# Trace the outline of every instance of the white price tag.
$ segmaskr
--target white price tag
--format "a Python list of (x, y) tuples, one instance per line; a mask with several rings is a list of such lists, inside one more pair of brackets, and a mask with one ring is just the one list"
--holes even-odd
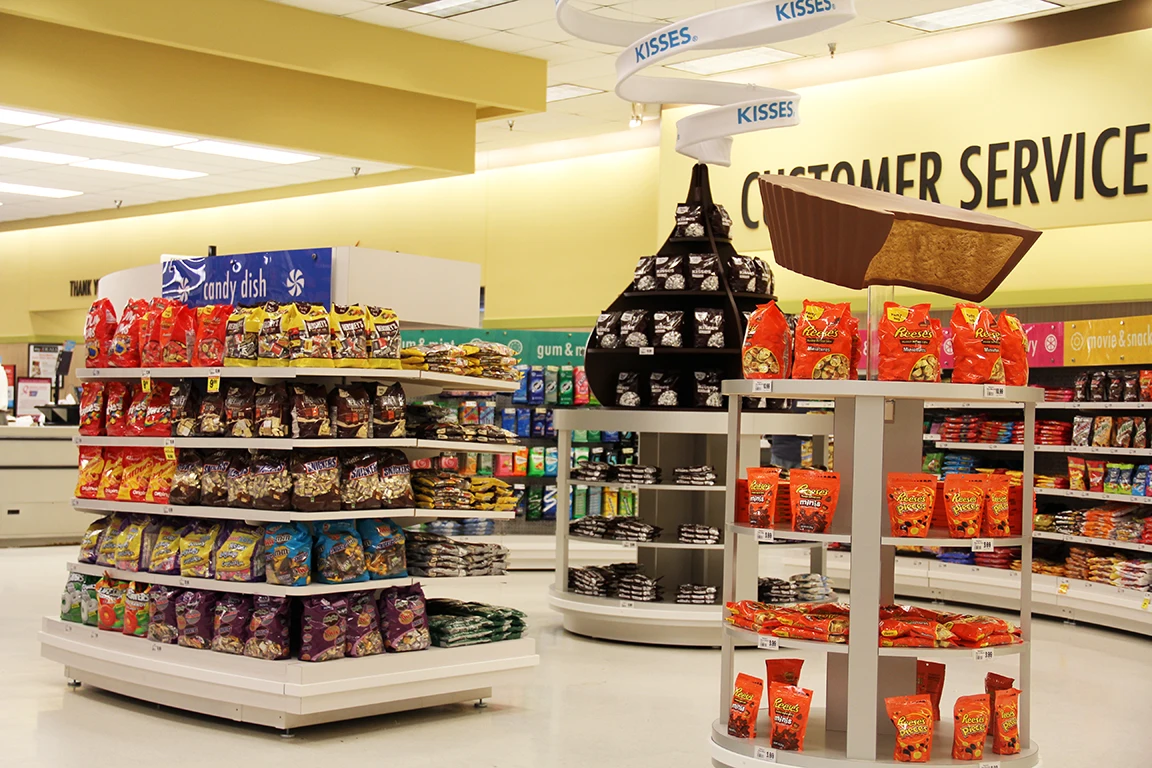
[(1001, 768), (1001, 763), (998, 761), (988, 761), (986, 762), (982, 762), (979, 764), (979, 768)]
[(992, 552), (994, 549), (994, 540), (990, 539), (971, 539), (971, 552)]
[(773, 763), (777, 763), (777, 751), (774, 749), (762, 746), (756, 746), (755, 751), (755, 759)]
[(209, 367), (208, 370), (208, 377), (217, 377), (221, 376), (222, 372), (222, 368), (218, 367)]
[(654, 347), (639, 347), (639, 356), (654, 356)]
[(187, 578), (178, 578), (178, 586), (183, 587), (187, 587), (191, 586), (191, 581)]
[(66, 570), (69, 572), (73, 572), (76, 570), (77, 564), (75, 563), (69, 562), (68, 564), (67, 562)]
[(78, 445), (81, 443), (81, 436), (79, 435), (73, 435), (72, 440), (73, 444)]
[(77, 498), (72, 498), (70, 501), (71, 506), (73, 507), (77, 507), (81, 504), (80, 503), (81, 500)]
[(100, 636), (100, 632), (97, 630), (89, 630), (89, 640), (98, 640)]
[(753, 380), (752, 385), (752, 393), (771, 393), (773, 390), (773, 380)]
[(973, 656), (976, 661), (991, 661), (994, 657), (994, 651), (990, 648), (986, 648), (984, 649), (975, 649), (973, 652)]
[(173, 515), (174, 511), (172, 506), (163, 506), (162, 510), (162, 514), (167, 515)]
[(635, 549), (637, 546), (637, 542), (633, 541), (623, 541), (622, 544), (625, 549)]
[(625, 600), (621, 600), (619, 607), (623, 609), (633, 609), (635, 606), (633, 601)]
[(70, 624), (65, 624), (63, 628), (63, 632), (66, 633), (71, 633), (73, 630), (73, 626)]
[(620, 485), (620, 490), (626, 491), (637, 492), (639, 491), (639, 484), (626, 484), (628, 483)]
[(779, 650), (780, 647), (778, 638), (769, 636), (760, 636), (758, 639), (758, 649), (763, 650)]
[(775, 542), (774, 530), (770, 529), (756, 529), (756, 540), (759, 542)]
[(984, 398), (995, 398), (1002, 399), (1006, 398), (1006, 388), (1004, 385), (996, 384), (986, 384), (984, 387)]
[(88, 369), (87, 372), (88, 376), (92, 378), (98, 378), (102, 376), (102, 369)]
[(161, 652), (163, 649), (163, 645), (159, 643), (151, 643), (151, 652)]

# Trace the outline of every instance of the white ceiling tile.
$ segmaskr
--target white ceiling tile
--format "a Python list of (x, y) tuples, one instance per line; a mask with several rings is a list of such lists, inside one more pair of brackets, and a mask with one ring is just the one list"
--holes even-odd
[(554, 64), (559, 64), (585, 60), (604, 56), (591, 51), (583, 50), (571, 47), (564, 44), (551, 44), (531, 51), (531, 57), (545, 59)]
[(438, 19), (426, 24), (423, 24), (412, 30), (416, 34), (426, 35), (456, 41), (468, 41), (489, 34), (490, 30), (486, 28), (469, 25), (452, 19)]
[(570, 35), (559, 27), (554, 18), (546, 21), (517, 26), (512, 29), (517, 34), (550, 42), (562, 42), (571, 39)]
[(369, 9), (349, 14), (345, 18), (377, 25), (405, 29), (429, 23), (436, 19), (425, 14), (421, 14), (382, 5), (377, 5)]
[(859, 14), (878, 20), (888, 20), (926, 14), (973, 4), (980, 0), (856, 0), (855, 6)]
[[(865, 25), (839, 30), (834, 29), (826, 32), (801, 39), (778, 44), (779, 49), (803, 55), (816, 56), (828, 55), (828, 43), (836, 42), (838, 52), (845, 52), (890, 44), (926, 35), (921, 31), (884, 22), (873, 22)], [(740, 82), (739, 73), (732, 73), (732, 77), (722, 78)], [(755, 70), (743, 70), (747, 72)]]
[(340, 16), (364, 11), (374, 7), (378, 4), (367, 0), (271, 0), (274, 2), (323, 13)]
[(453, 18), (460, 22), (495, 30), (507, 30), (526, 25), (547, 21), (555, 18), (555, 5), (553, 0), (516, 0), (515, 2), (477, 11), (470, 12)]
[(526, 37), (512, 33), (504, 32), (494, 32), (468, 41), (471, 45), (514, 53), (524, 53), (529, 55), (532, 50), (548, 45), (548, 43), (539, 39)]

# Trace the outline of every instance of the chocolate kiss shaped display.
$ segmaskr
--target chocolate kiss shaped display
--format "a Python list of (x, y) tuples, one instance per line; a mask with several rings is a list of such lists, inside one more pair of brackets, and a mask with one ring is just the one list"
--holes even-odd
[[(685, 202), (677, 207), (677, 226), (656, 255), (641, 259), (634, 279), (604, 312), (589, 339), (585, 362), (590, 388), (602, 405), (657, 408), (719, 408), (724, 404), (718, 388), (721, 380), (742, 378), (741, 347), (746, 326), (746, 313), (774, 298), (772, 274), (769, 265), (737, 254), (728, 236), (731, 222), (723, 208), (712, 203), (707, 165), (697, 164)], [(618, 391), (624, 373), (625, 386)]]
[(760, 185), (775, 261), (782, 267), (812, 277), (856, 290), (874, 285), (900, 285), (978, 302), (987, 299), (1039, 238), (1041, 232), (994, 216), (855, 186), (801, 177), (761, 175)]

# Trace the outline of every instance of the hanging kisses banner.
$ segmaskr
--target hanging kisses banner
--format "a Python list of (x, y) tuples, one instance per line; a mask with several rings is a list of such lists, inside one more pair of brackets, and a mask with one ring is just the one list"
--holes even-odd
[(332, 275), (332, 248), (316, 248), (202, 257), (162, 256), (162, 295), (195, 307), (212, 304), (255, 305), (271, 300), (282, 303), (303, 302), (329, 305), (331, 301)]

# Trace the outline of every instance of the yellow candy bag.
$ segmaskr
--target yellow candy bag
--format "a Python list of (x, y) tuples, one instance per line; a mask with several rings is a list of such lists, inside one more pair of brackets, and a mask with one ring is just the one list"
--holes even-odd
[(261, 319), (253, 317), (254, 308), (246, 307), (238, 307), (233, 310), (226, 323), (225, 330), (225, 349), (224, 366), (232, 366), (251, 367), (257, 364), (257, 340)]
[(216, 542), (221, 530), (221, 524), (200, 521), (182, 533), (180, 547), (180, 575), (185, 577), (214, 578), (214, 554)]
[(395, 312), (388, 308), (371, 307), (367, 308), (368, 324), (368, 335), (369, 367), (373, 368), (400, 369), (401, 344), (399, 320)]
[(237, 581), (248, 582), (263, 578), (265, 574), (265, 555), (262, 529), (250, 526), (239, 526), (231, 531), (216, 553), (215, 560), (215, 578), (224, 581)]
[(330, 317), (332, 356), (336, 367), (366, 368), (369, 364), (369, 339), (367, 314), (363, 307), (356, 305), (345, 306), (333, 305)]
[(302, 367), (333, 367), (332, 352), (332, 330), (328, 313), (322, 305), (305, 303), (293, 304), (285, 319), (289, 336), (291, 365)]

